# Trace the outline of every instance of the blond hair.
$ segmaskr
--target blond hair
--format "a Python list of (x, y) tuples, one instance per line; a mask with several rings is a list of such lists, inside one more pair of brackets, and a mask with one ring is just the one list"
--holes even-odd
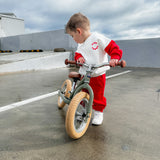
[(71, 31), (76, 32), (76, 29), (79, 28), (86, 29), (84, 30), (90, 29), (90, 22), (88, 18), (82, 14), (81, 13), (77, 13), (73, 15), (72, 15), (67, 24), (65, 28), (65, 29), (67, 33)]

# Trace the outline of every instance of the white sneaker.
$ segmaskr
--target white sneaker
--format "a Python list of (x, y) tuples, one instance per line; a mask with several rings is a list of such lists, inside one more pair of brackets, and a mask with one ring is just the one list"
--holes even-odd
[(94, 117), (92, 121), (92, 125), (101, 125), (103, 121), (103, 112), (98, 111), (94, 111)]

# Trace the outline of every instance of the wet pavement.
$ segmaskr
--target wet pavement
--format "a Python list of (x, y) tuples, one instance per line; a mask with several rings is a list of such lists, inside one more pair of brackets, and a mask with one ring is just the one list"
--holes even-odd
[[(104, 112), (104, 121), (102, 126), (94, 126), (90, 125), (85, 135), (80, 140), (73, 140), (66, 135), (65, 126), (65, 117), (67, 109), (67, 105), (62, 111), (57, 108), (57, 95), (34, 102), (9, 110), (0, 113), (0, 160), (83, 160), (139, 160), (160, 160), (160, 145), (159, 141), (160, 137), (160, 88), (160, 69), (142, 68), (113, 68), (107, 74), (107, 76), (127, 70), (132, 70), (132, 72), (116, 77), (107, 80), (105, 95), (106, 95), (108, 104)], [(62, 82), (66, 79), (69, 72), (69, 68), (62, 68), (46, 71), (41, 71), (2, 75), (0, 77), (0, 84), (1, 88), (0, 97), (0, 107), (41, 95), (56, 91), (61, 86)]]

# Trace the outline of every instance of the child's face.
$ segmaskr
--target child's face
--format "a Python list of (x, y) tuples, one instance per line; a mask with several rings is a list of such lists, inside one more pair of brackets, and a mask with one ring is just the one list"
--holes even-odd
[(79, 43), (83, 43), (85, 40), (84, 35), (83, 37), (82, 31), (78, 29), (76, 32), (72, 31), (69, 32), (69, 33), (73, 38), (75, 42)]

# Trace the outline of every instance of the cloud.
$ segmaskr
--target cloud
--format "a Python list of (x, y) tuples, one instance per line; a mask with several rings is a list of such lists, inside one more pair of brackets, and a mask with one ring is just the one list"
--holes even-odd
[(97, 31), (102, 33), (113, 39), (150, 38), (160, 36), (160, 23), (159, 18), (160, 8), (160, 4), (159, 0), (139, 0), (137, 1), (133, 0), (127, 1), (129, 0), (111, 0), (86, 0), (66, 0), (68, 1), (60, 0), (39, 0), (35, 1), (31, 0), (0, 0), (0, 12), (13, 12), (20, 18), (24, 19), (25, 23), (25, 29), (27, 33), (34, 32), (46, 31), (60, 29), (64, 28), (64, 27), (71, 15), (78, 12), (82, 12), (84, 14), (90, 19), (92, 31)]
[[(124, 0), (122, 1), (116, 5), (110, 5), (110, 8), (106, 8), (106, 11), (103, 11), (103, 8), (100, 13), (96, 14), (96, 17), (92, 17), (93, 29), (93, 30), (97, 29), (100, 31), (102, 31), (113, 38), (116, 39), (144, 38), (160, 37), (159, 31), (160, 27), (159, 17), (160, 9), (160, 2), (156, 1), (153, 1), (146, 3), (142, 0), (138, 1), (128, 1)], [(104, 2), (103, 1), (103, 5), (101, 4), (103, 6), (108, 4), (108, 7), (110, 3)], [(116, 2), (115, 0), (113, 1)]]

